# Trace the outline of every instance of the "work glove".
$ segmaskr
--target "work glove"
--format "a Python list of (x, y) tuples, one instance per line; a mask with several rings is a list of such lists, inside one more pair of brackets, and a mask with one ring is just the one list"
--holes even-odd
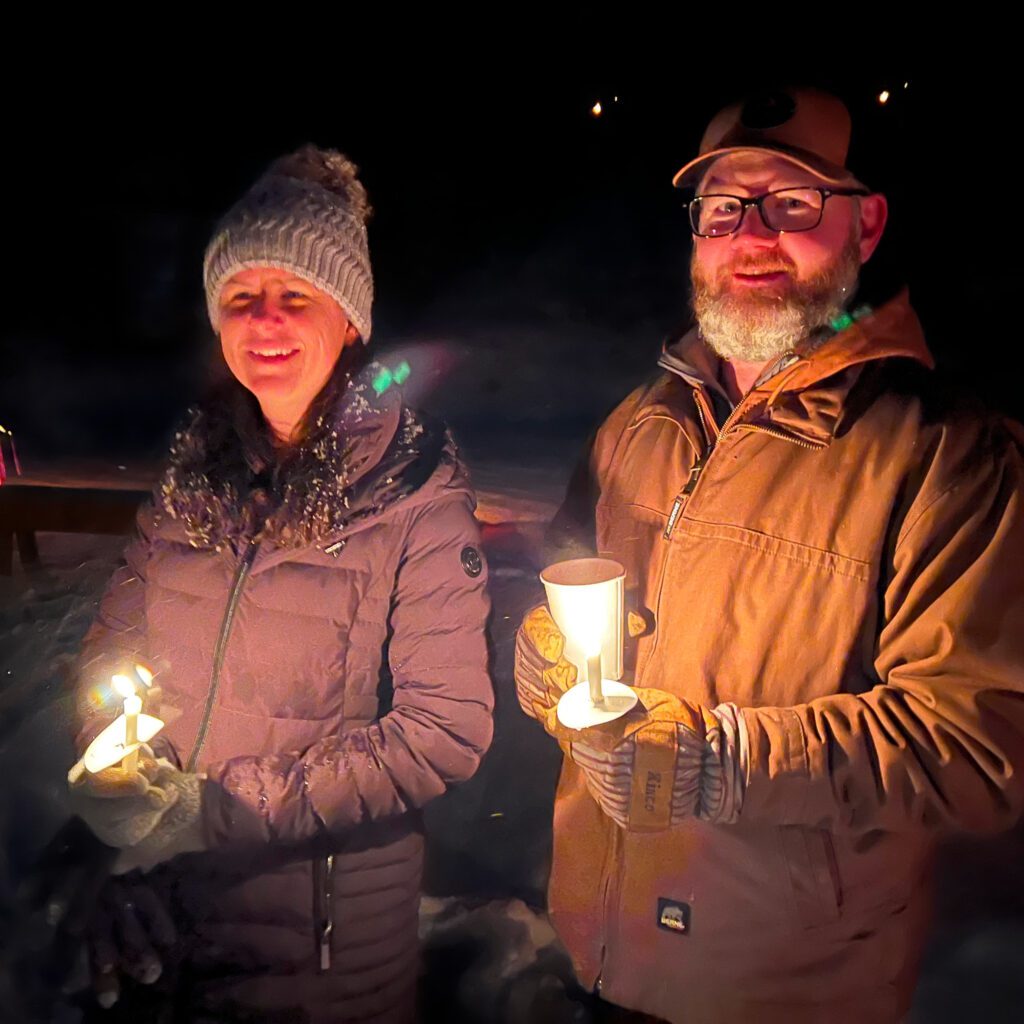
[[(564, 638), (544, 604), (528, 612), (517, 634), (514, 672), (518, 699), (524, 711), (539, 721), (584, 772), (589, 791), (607, 815), (621, 827), (636, 831), (653, 831), (678, 825), (690, 816), (721, 823), (736, 821), (741, 807), (746, 774), (747, 740), (744, 722), (735, 705), (725, 703), (712, 710), (656, 689), (637, 689), (638, 706), (617, 720), (581, 731), (567, 729), (557, 720), (557, 703), (562, 694), (576, 682), (577, 670), (564, 656)], [(635, 637), (648, 628), (641, 616), (629, 613), (626, 632)]]
[(735, 822), (739, 815), (745, 788), (747, 741), (743, 719), (735, 705), (727, 702), (711, 709), (653, 688), (637, 689), (638, 702), (635, 708), (620, 719), (582, 731), (570, 743), (570, 756), (584, 772), (590, 792), (606, 814), (622, 828), (637, 831), (655, 831), (675, 826), (692, 817), (719, 824)]
[(514, 675), (517, 697), (523, 711), (543, 724), (547, 723), (562, 694), (577, 682), (577, 668), (564, 657), (564, 637), (555, 624), (546, 605), (542, 604), (528, 611), (517, 633), (514, 663)]
[[(564, 657), (565, 638), (555, 623), (546, 604), (540, 604), (527, 612), (517, 633), (514, 663), (514, 675), (517, 697), (524, 712), (539, 721), (554, 735), (554, 730), (570, 732), (559, 725), (555, 711), (562, 694), (577, 683), (577, 668)], [(627, 615), (627, 634), (633, 640), (648, 630), (647, 622), (637, 613), (630, 611)]]

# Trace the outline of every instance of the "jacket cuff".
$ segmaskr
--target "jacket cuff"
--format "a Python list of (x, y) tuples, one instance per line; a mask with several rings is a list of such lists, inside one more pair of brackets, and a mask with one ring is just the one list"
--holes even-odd
[(741, 711), (747, 738), (747, 766), (745, 790), (741, 815), (742, 820), (765, 819), (779, 824), (805, 822), (809, 811), (812, 776), (804, 733), (799, 714), (788, 708), (748, 708)]

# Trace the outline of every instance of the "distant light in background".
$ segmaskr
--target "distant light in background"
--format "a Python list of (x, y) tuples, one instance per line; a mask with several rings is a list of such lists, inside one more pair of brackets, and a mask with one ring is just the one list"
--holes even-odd
[(903, 84), (903, 88), (906, 89), (909, 87), (909, 82), (904, 82)]
[(591, 108), (590, 113), (595, 117), (600, 117), (603, 112), (603, 108), (601, 102), (597, 101)]
[(618, 96), (614, 96), (613, 98), (613, 102), (617, 103), (619, 102), (619, 98)]
[(878, 102), (883, 105), (887, 103), (890, 97), (890, 94), (888, 90), (883, 90), (878, 96)]

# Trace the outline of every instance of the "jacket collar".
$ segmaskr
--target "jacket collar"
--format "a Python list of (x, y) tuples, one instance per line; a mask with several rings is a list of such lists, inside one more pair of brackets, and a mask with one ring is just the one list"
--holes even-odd
[(443, 425), (413, 412), (404, 405), (397, 387), (378, 395), (371, 384), (383, 367), (373, 362), (349, 382), (336, 406), (317, 423), (309, 438), (281, 468), (274, 494), (230, 471), (243, 460), (224, 456), (212, 442), (208, 414), (201, 410), (192, 410), (188, 424), (175, 435), (167, 470), (158, 485), (156, 499), (158, 511), (179, 522), (191, 546), (219, 549), (226, 544), (236, 546), (258, 533), (265, 545), (287, 550), (311, 546), (340, 549), (339, 540), (356, 524), (362, 524), (419, 490), (445, 466), (444, 479), (449, 483), (460, 475), (455, 447)]
[[(734, 414), (736, 423), (769, 424), (795, 439), (819, 446), (830, 443), (838, 426), (847, 396), (866, 364), (890, 358), (910, 358), (932, 369), (935, 363), (926, 345), (920, 323), (910, 304), (908, 292), (904, 289), (892, 300), (833, 335), (806, 354), (794, 353), (778, 362), (774, 372), (764, 378), (743, 398)], [(713, 353), (694, 329), (666, 346), (658, 364), (715, 399), (716, 411), (729, 402), (718, 380), (722, 360)], [(725, 422), (719, 413), (719, 428)]]

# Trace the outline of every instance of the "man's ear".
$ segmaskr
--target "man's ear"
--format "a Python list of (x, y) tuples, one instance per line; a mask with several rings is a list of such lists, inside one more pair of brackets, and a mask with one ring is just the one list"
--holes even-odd
[(354, 344), (360, 337), (358, 329), (350, 322), (349, 323), (345, 333), (344, 343), (344, 347)]
[(888, 205), (886, 197), (880, 193), (873, 193), (858, 199), (860, 222), (860, 237), (859, 246), (861, 262), (866, 262), (874, 252), (882, 237), (888, 216)]

